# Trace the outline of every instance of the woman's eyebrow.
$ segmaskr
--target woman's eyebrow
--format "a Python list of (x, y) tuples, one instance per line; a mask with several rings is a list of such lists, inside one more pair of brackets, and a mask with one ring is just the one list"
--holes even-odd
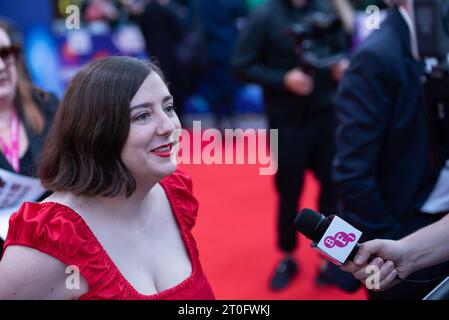
[(143, 104), (139, 104), (134, 106), (130, 108), (130, 111), (132, 111), (136, 109), (143, 108), (153, 107), (153, 103), (141, 103)]
[[(138, 104), (130, 108), (130, 111), (132, 111), (136, 109), (142, 108), (146, 108), (150, 107), (150, 108), (154, 106), (154, 104), (149, 102), (145, 102), (145, 103)], [(173, 100), (173, 96), (169, 95), (165, 97), (164, 97), (162, 101), (162, 103), (166, 103), (168, 101)]]

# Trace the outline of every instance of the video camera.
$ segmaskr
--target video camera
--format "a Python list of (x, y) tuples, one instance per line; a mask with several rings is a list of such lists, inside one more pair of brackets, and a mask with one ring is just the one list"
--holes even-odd
[(290, 26), (285, 32), (295, 40), (295, 51), (299, 59), (299, 66), (305, 73), (312, 74), (315, 70), (328, 68), (337, 63), (347, 55), (343, 51), (335, 53), (333, 47), (335, 40), (335, 31), (341, 28), (342, 23), (339, 17), (334, 14), (316, 11), (309, 14), (301, 21)]
[(443, 166), (449, 158), (449, 0), (414, 0), (414, 10), (416, 33), (419, 53), (426, 63), (425, 76), (423, 80), (425, 100), (428, 112), (429, 125), (431, 132), (434, 165)]

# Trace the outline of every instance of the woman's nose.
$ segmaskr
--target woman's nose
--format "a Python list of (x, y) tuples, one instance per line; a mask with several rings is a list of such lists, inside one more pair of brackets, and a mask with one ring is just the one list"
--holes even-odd
[(174, 124), (172, 119), (165, 114), (161, 115), (158, 126), (157, 133), (160, 135), (168, 135), (170, 134), (176, 129), (175, 124)]

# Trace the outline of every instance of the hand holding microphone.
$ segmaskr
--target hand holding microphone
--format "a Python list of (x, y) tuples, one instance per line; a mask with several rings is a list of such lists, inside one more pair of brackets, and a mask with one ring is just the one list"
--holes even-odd
[[(353, 273), (354, 277), (362, 281), (369, 289), (380, 291), (388, 289), (401, 281), (416, 283), (424, 283), (431, 282), (441, 279), (446, 276), (423, 280), (405, 278), (416, 271), (449, 260), (449, 231), (449, 214), (440, 220), (402, 239), (396, 241), (390, 240), (374, 240), (359, 244), (357, 242), (362, 233), (336, 215), (327, 217), (310, 209), (303, 209), (297, 216), (294, 223), (297, 230), (313, 241), (312, 245), (333, 262), (340, 265), (342, 270)], [(367, 280), (371, 277), (377, 279), (375, 287), (370, 287)]]
[[(294, 223), (297, 230), (313, 241), (312, 246), (315, 247), (333, 263), (341, 265), (342, 270), (353, 273), (354, 277), (364, 283), (368, 287), (369, 278), (376, 279), (376, 285), (370, 288), (377, 291), (384, 290), (396, 284), (400, 280), (395, 278), (400, 274), (405, 278), (410, 272), (406, 264), (400, 262), (406, 257), (404, 250), (393, 241), (387, 240), (375, 240), (360, 245), (356, 242), (360, 239), (362, 233), (337, 216), (331, 216), (327, 217), (310, 209), (303, 209), (296, 218)], [(392, 261), (398, 262), (395, 270), (395, 265)], [(396, 268), (400, 270), (399, 274)]]
[[(348, 261), (340, 267), (344, 271), (352, 273), (355, 278), (366, 284), (369, 277), (373, 277), (373, 273), (369, 270), (373, 270), (373, 266), (377, 266), (378, 274), (374, 275), (378, 280), (378, 286), (371, 288), (375, 291), (383, 291), (401, 282), (398, 278), (405, 279), (408, 275), (412, 273), (411, 262), (407, 260), (408, 255), (406, 250), (400, 241), (388, 240), (379, 240), (377, 239), (361, 244), (355, 257), (354, 261)], [(367, 260), (371, 257), (378, 257), (370, 262)]]

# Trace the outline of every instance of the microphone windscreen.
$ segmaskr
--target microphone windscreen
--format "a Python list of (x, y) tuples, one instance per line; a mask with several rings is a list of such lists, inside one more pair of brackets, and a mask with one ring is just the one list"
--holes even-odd
[(324, 219), (324, 216), (317, 212), (307, 208), (305, 208), (300, 211), (295, 219), (294, 224), (297, 230), (307, 237), (309, 239), (313, 241), (319, 241), (319, 236), (316, 232), (318, 228)]

